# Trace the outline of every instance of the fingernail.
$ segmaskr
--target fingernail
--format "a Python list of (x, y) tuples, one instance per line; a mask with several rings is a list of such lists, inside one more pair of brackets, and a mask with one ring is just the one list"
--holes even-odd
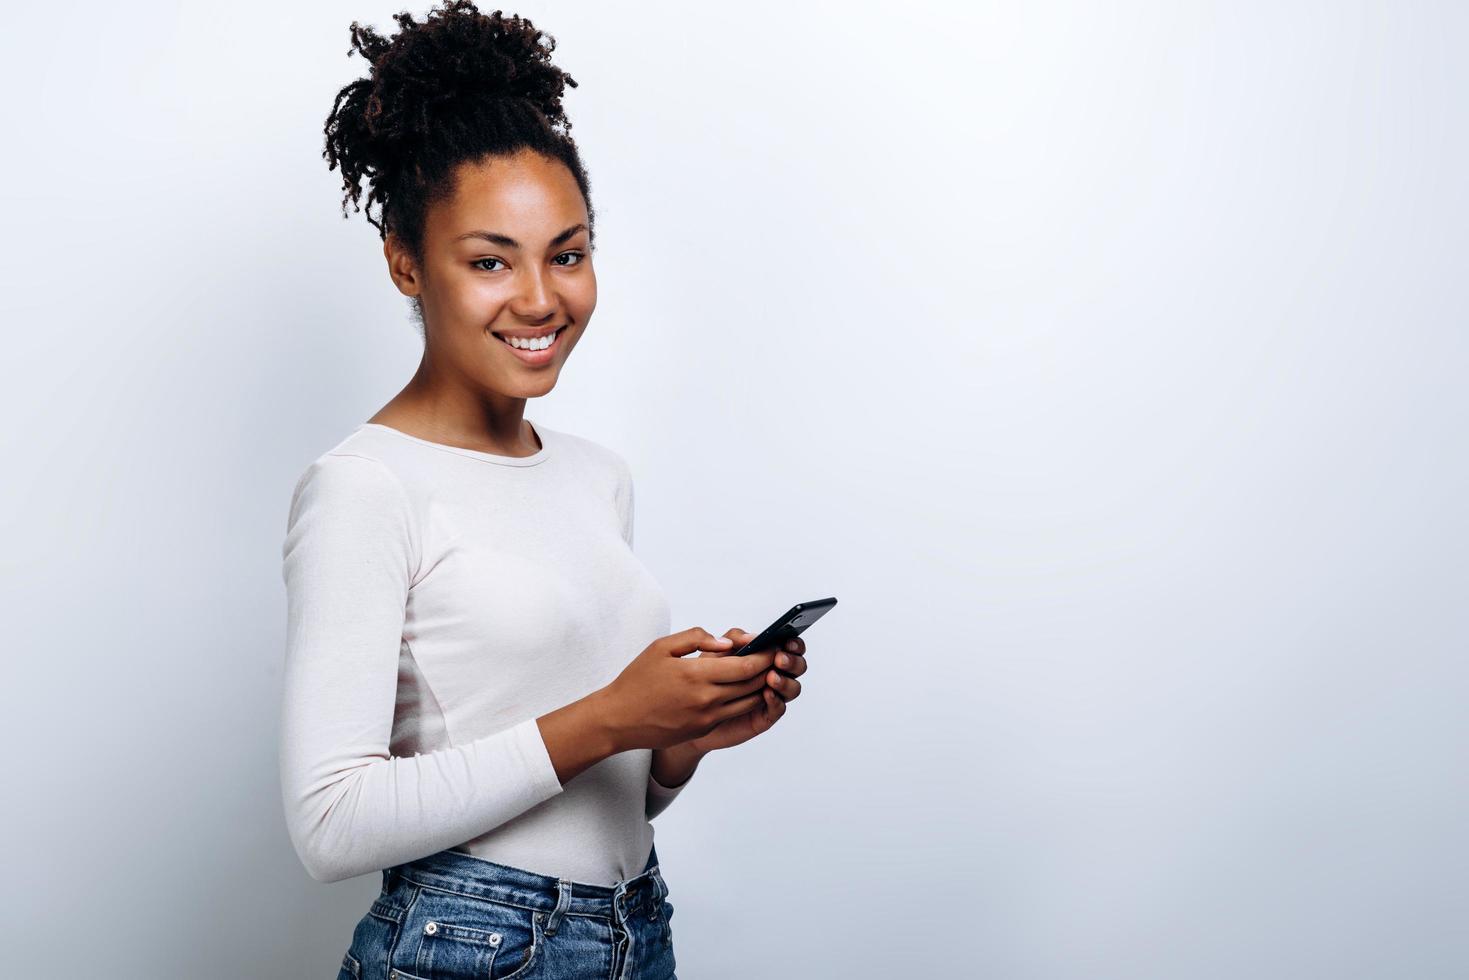
[(732, 641), (729, 637), (717, 637), (714, 641), (718, 643), (731, 643)]
[(785, 654), (781, 654), (776, 658), (779, 664), (784, 667), (790, 665), (790, 658)]
[(797, 642), (793, 640), (788, 642), (786, 646), (786, 649), (794, 653), (798, 648)]

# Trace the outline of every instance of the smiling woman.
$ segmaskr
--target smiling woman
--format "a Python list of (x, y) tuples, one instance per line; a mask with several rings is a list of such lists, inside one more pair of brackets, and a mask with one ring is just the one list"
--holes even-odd
[(699, 627), (669, 634), (669, 599), (633, 551), (633, 480), (627, 461), (608, 447), (525, 419), (526, 400), (549, 393), (593, 315), (597, 298), (589, 185), (560, 103), (571, 77), (550, 63), (554, 42), (526, 20), (456, 0), (418, 20), (402, 12), (392, 38), (353, 23), (353, 49), (371, 62), (371, 72), (340, 90), (325, 128), (327, 161), (344, 179), (343, 213), (364, 196), (394, 284), (410, 300), (425, 341), (417, 372), (378, 412), (308, 466), (294, 489), (282, 554), (289, 618), (280, 749), (282, 787), (290, 837), (312, 878), (327, 882), (380, 870), (384, 890), (356, 928), (341, 971), (351, 977), (638, 977), (674, 977), (670, 903), (654, 846), (652, 820), (682, 791), (706, 752), (733, 747), (768, 730), (799, 693), (804, 647), (792, 647), (774, 672), (774, 652), (723, 657), (752, 634), (736, 628), (717, 638)]

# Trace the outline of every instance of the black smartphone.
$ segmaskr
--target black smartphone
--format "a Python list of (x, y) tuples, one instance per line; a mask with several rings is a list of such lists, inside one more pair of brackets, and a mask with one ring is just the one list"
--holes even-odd
[(783, 646), (787, 640), (799, 635), (837, 604), (837, 599), (832, 597), (797, 604), (760, 633), (749, 643), (734, 651), (732, 655), (741, 656)]

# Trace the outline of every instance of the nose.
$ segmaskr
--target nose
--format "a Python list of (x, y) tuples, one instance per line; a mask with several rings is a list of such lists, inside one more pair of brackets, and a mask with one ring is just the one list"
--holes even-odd
[(512, 312), (524, 319), (534, 321), (544, 320), (552, 315), (556, 308), (556, 299), (545, 272), (531, 265), (522, 270), (517, 280), (517, 295), (511, 305)]

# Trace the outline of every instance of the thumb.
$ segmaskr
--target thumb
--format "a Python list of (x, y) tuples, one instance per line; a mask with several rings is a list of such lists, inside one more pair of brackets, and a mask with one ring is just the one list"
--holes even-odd
[(715, 637), (701, 627), (692, 627), (686, 630), (671, 635), (665, 638), (664, 653), (674, 656), (681, 656), (696, 650), (725, 651), (730, 649), (733, 641), (724, 637)]
[(745, 643), (754, 638), (755, 634), (738, 628), (732, 628), (723, 634), (722, 639), (728, 639), (729, 644), (702, 654), (701, 657), (709, 657), (714, 658), (728, 656)]

